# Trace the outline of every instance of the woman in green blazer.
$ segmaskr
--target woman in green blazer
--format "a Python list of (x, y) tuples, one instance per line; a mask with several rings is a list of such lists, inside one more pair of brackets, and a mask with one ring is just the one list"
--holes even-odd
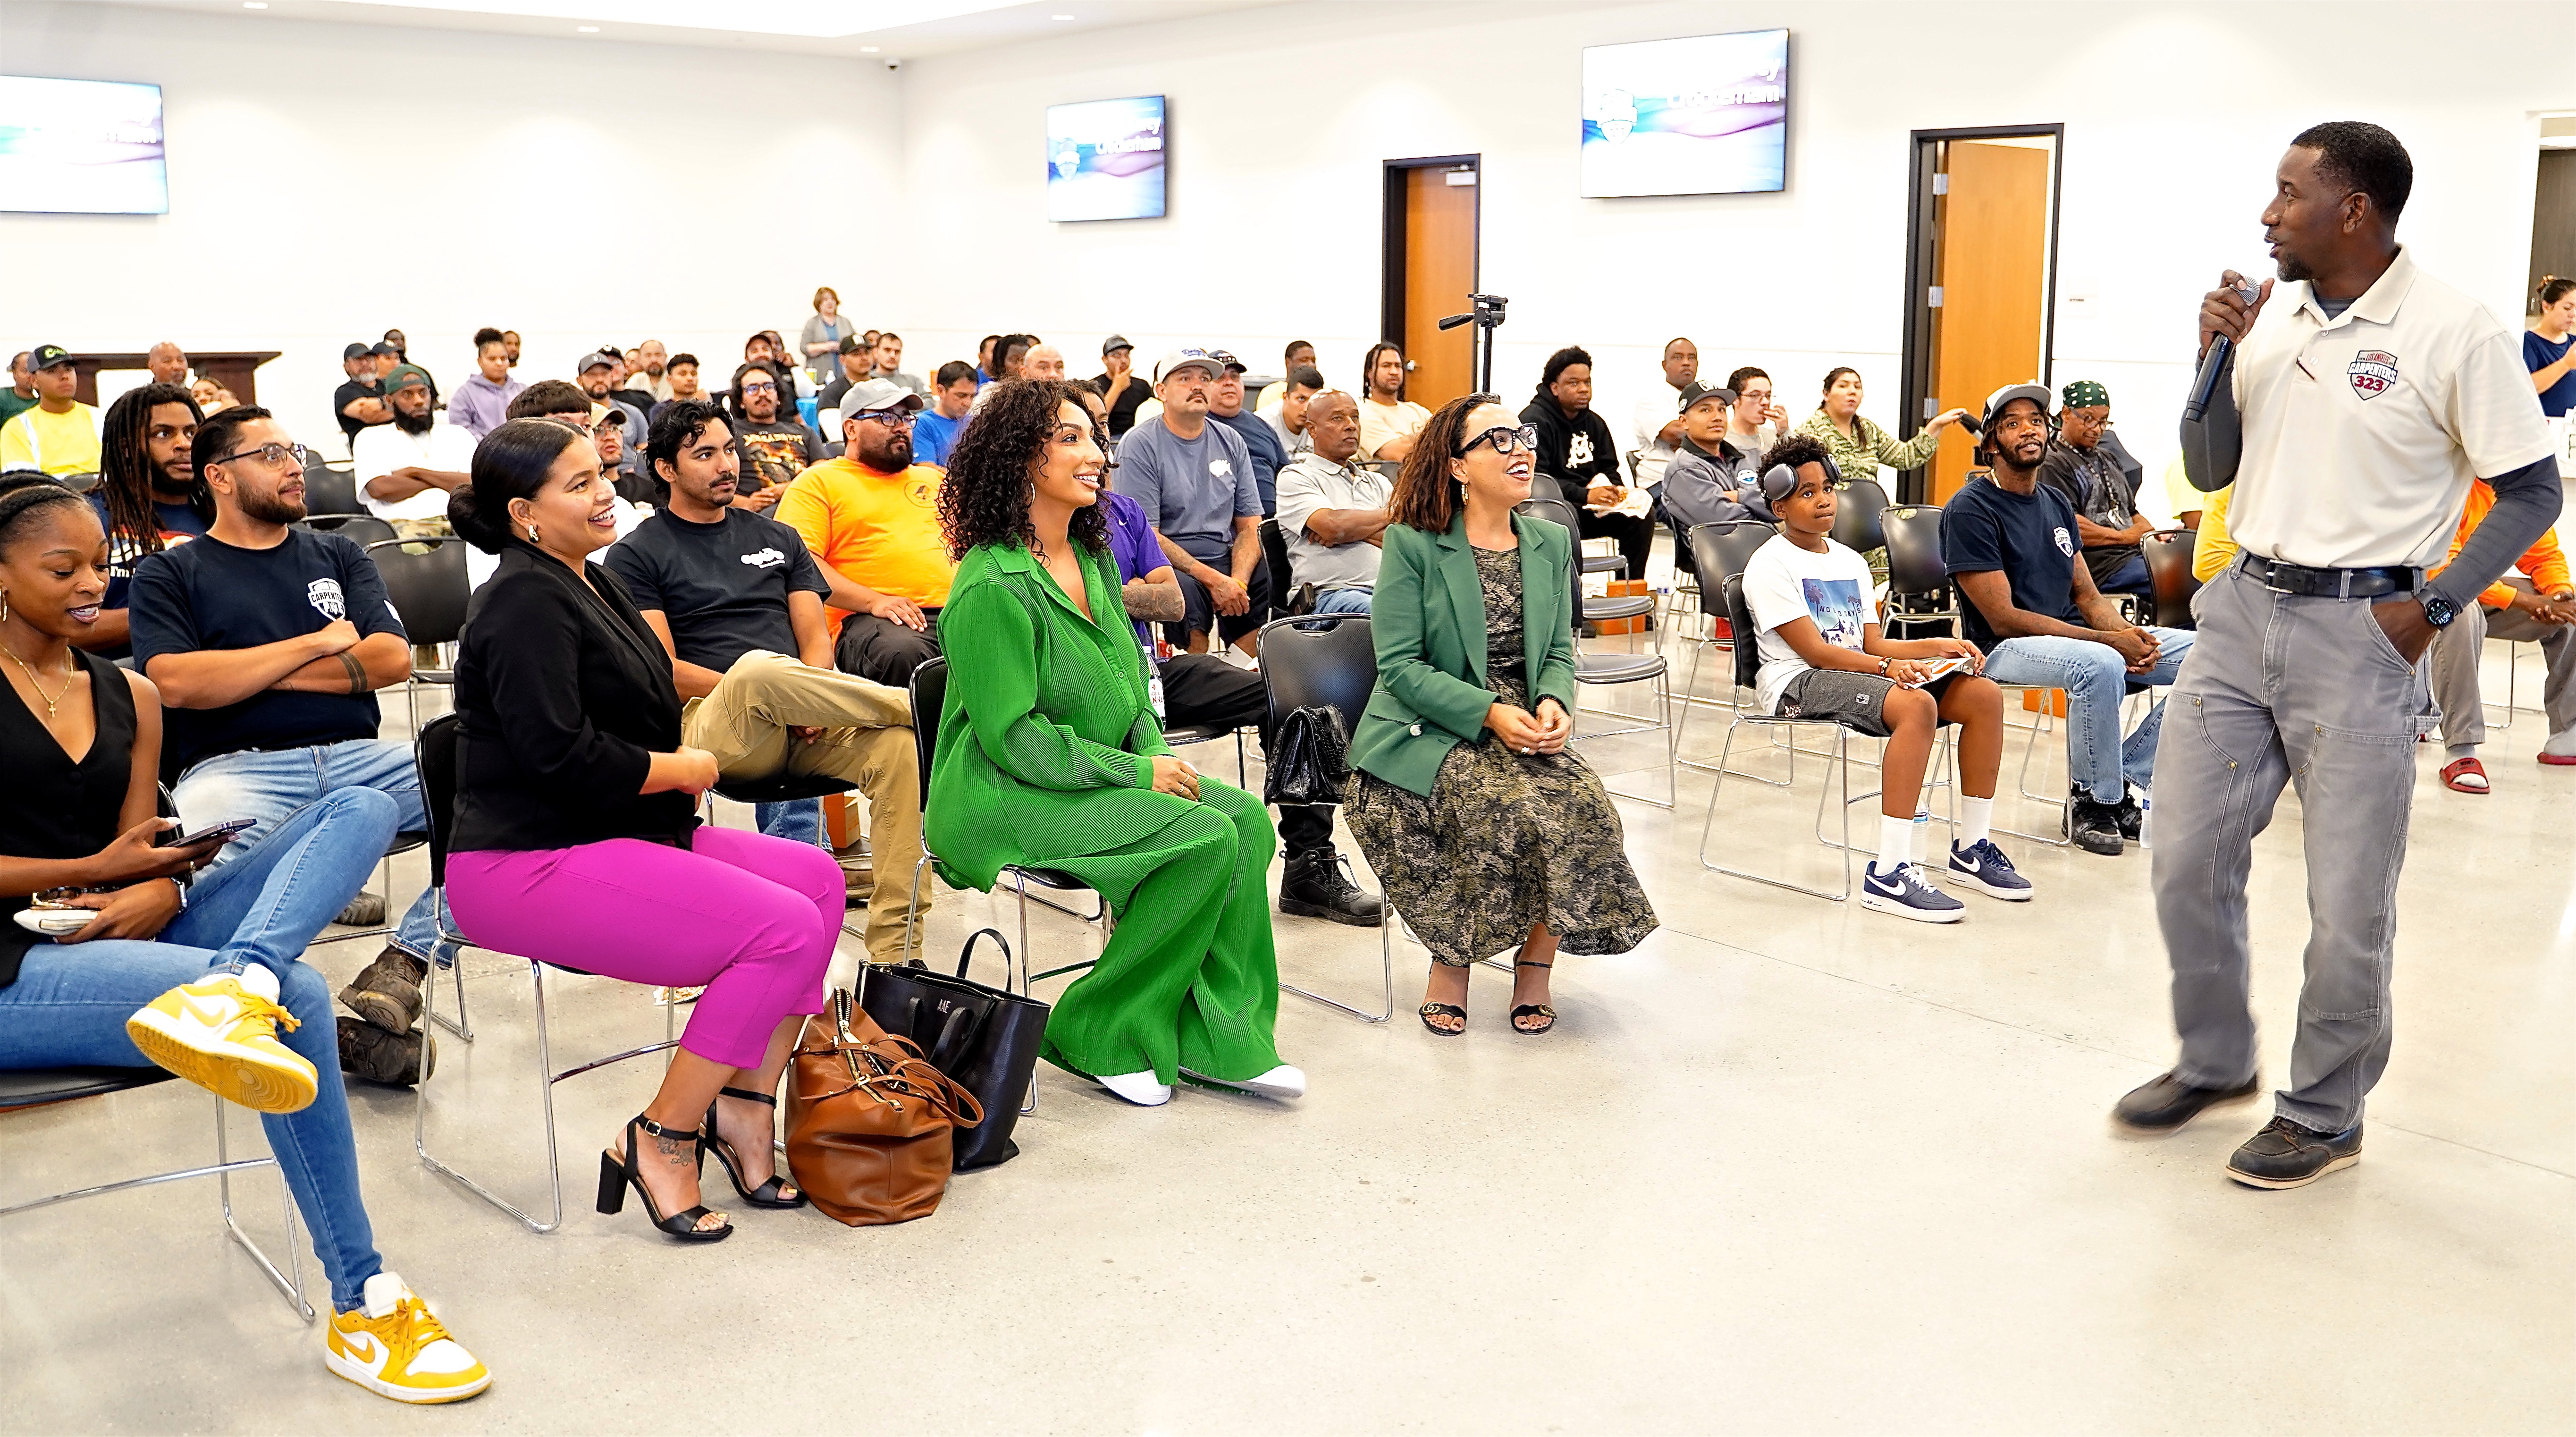
[(951, 457), (939, 510), (956, 571), (938, 626), (950, 667), (924, 829), (947, 882), (989, 891), (1005, 863), (1067, 870), (1097, 891), (1119, 920), (1096, 965), (1054, 1004), (1043, 1056), (1141, 1106), (1167, 1102), (1176, 1077), (1280, 1098), (1303, 1095), (1305, 1076), (1280, 1062), (1273, 1041), (1278, 984), (1265, 885), (1274, 831), (1258, 797), (1199, 774), (1165, 745), (1097, 503), (1106, 464), (1087, 413), (1062, 383), (1017, 380), (993, 386)]
[(1599, 779), (1568, 746), (1574, 709), (1572, 536), (1559, 525), (1513, 513), (1530, 492), (1537, 438), (1487, 394), (1446, 404), (1423, 429), (1396, 482), (1370, 616), (1378, 668), (1376, 685), (1352, 740), (1345, 817), (1388, 896), (1435, 958), (1420, 1018), (1434, 1034), (1462, 1034), (1470, 965), (1506, 947), (1516, 948), (1513, 1029), (1535, 1035), (1554, 1026), (1547, 976), (1557, 951), (1596, 955), (1630, 950), (1658, 925), (1624, 855), (1622, 823)]

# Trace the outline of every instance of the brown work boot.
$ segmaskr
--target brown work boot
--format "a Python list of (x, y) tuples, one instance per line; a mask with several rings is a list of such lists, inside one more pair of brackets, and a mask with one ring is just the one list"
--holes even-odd
[(424, 1032), (396, 1036), (344, 1015), (336, 1019), (341, 1065), (345, 1073), (368, 1081), (395, 1086), (415, 1086), (434, 1070), (435, 1048)]
[(339, 995), (342, 1002), (372, 1026), (397, 1037), (409, 1034), (423, 1009), (422, 985), (426, 980), (426, 964), (390, 944)]
[(875, 885), (872, 856), (854, 845), (851, 849), (833, 850), (845, 876), (846, 905), (853, 908), (865, 905), (872, 896)]

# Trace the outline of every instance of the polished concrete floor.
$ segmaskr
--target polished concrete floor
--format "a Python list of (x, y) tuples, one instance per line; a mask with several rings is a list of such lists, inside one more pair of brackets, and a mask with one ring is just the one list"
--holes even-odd
[[(2144, 853), (2112, 859), (2006, 838), (2040, 898), (1940, 930), (1703, 872), (1696, 860), (1709, 775), (1684, 769), (1677, 812), (1623, 802), (1629, 849), (1665, 926), (1637, 952), (1558, 968), (1559, 1030), (1540, 1040), (1510, 1034), (1503, 974), (1478, 972), (1466, 1038), (1434, 1039), (1417, 1024), (1422, 951), (1398, 946), (1395, 1020), (1377, 1026), (1283, 997), (1279, 1043), (1315, 1084), (1293, 1105), (1184, 1090), (1166, 1109), (1138, 1111), (1048, 1069), (1016, 1162), (957, 1180), (936, 1217), (892, 1229), (846, 1229), (814, 1213), (743, 1213), (729, 1243), (687, 1251), (588, 1206), (597, 1149), (651, 1089), (651, 1061), (591, 1073), (560, 1088), (566, 1225), (534, 1237), (414, 1160), (408, 1093), (355, 1094), (364, 1177), (381, 1248), (496, 1371), (492, 1391), (460, 1409), (403, 1410), (328, 1377), (306, 1328), (225, 1241), (207, 1183), (168, 1185), (28, 1215), (0, 1227), (0, 1431), (215, 1431), (1580, 1432), (2569, 1432), (2576, 1419), (2576, 871), (2576, 773), (2534, 765), (2541, 721), (2521, 712), (2489, 748), (2493, 796), (2445, 793), (2422, 756), (2396, 981), (2397, 1046), (2358, 1167), (2301, 1192), (2255, 1193), (2222, 1178), (2224, 1156), (2268, 1114), (2239, 1106), (2158, 1142), (2112, 1136), (2106, 1108), (2173, 1053)], [(528, 1199), (543, 1196), (525, 965), (477, 952), (466, 963), (480, 1042), (445, 1046), (429, 1131)], [(204, 1100), (169, 1086), (0, 1120), (0, 1202), (142, 1171), (210, 1148)], [(2290, 800), (2259, 847), (2252, 899), (2266, 1074), (2285, 1074), (2305, 922), (2299, 808)], [(1810, 835), (1822, 763), (1802, 758), (1793, 792), (1730, 781), (1708, 842), (1737, 858), (1831, 882), (1838, 866)], [(657, 1038), (663, 1021), (644, 990), (576, 977), (550, 990), (559, 1059)], [(1282, 917), (1279, 962), (1289, 979), (1378, 1003), (1377, 935)], [(968, 924), (1016, 924), (1007, 902), (944, 894), (928, 947), (952, 954)], [(1651, 742), (1608, 738), (1589, 747), (1621, 788), (1661, 783)], [(1041, 967), (1093, 944), (1095, 930), (1046, 912), (1031, 919)], [(273, 1177), (242, 1184), (254, 1232), (279, 1233)], [(1684, 753), (1714, 755), (1723, 725), (1700, 711)], [(352, 944), (316, 956), (336, 978), (366, 958)], [(2045, 740), (2032, 785), (2053, 790), (2063, 766)], [(2005, 805), (2013, 827), (2048, 827), (2045, 808)]]

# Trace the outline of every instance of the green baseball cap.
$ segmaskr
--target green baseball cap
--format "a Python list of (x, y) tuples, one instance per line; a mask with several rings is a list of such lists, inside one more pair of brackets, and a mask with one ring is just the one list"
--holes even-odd
[(425, 387), (430, 387), (429, 377), (424, 370), (417, 366), (406, 363), (395, 366), (382, 381), (382, 391), (388, 397), (401, 390), (416, 384)]

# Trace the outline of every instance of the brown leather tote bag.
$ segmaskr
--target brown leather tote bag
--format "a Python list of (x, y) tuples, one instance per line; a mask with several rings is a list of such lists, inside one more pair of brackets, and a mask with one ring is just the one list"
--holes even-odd
[(787, 1160), (792, 1178), (818, 1209), (846, 1225), (882, 1225), (926, 1217), (936, 1210), (952, 1173), (954, 1129), (978, 1126), (984, 1114), (975, 1097), (935, 1069), (912, 1041), (889, 1035), (854, 1004), (848, 990), (834, 990), (829, 1014), (808, 1016), (790, 1063), (786, 1115)]

